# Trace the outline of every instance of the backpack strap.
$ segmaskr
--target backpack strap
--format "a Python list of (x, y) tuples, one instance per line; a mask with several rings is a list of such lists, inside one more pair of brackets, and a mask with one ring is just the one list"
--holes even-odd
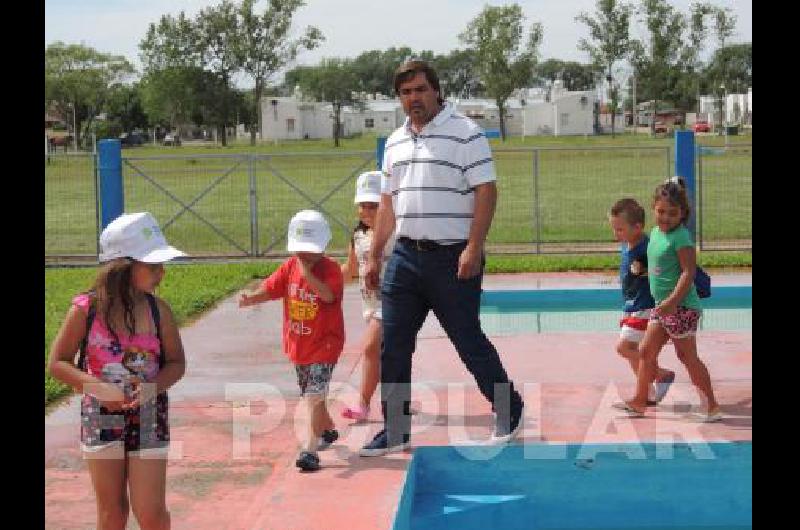
[(160, 314), (155, 297), (149, 293), (145, 293), (145, 296), (148, 302), (156, 329), (157, 337), (159, 341), (159, 369), (163, 367), (165, 361), (163, 343), (160, 325)]
[(77, 366), (81, 371), (86, 371), (86, 352), (89, 334), (91, 330), (96, 314), (96, 299), (95, 294), (92, 290), (87, 293), (90, 301), (87, 314), (86, 327), (86, 332), (84, 337), (81, 341), (79, 351), (79, 357), (77, 362)]

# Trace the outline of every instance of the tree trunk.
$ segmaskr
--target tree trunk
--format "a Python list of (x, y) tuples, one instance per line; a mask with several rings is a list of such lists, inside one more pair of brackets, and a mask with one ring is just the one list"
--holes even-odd
[(497, 100), (497, 104), (499, 113), (499, 119), (501, 139), (502, 142), (505, 142), (506, 137), (505, 126), (505, 110), (504, 101)]
[(340, 118), (341, 104), (337, 103), (333, 103), (334, 117), (333, 129), (334, 143), (334, 147), (339, 147), (339, 138), (341, 130), (340, 123)]
[(613, 87), (613, 78), (611, 72), (612, 65), (609, 64), (608, 72), (609, 86), (609, 92), (611, 103), (611, 123), (612, 141), (615, 137), (615, 120), (616, 100), (617, 94)]
[(217, 128), (219, 137), (220, 137), (221, 146), (224, 147), (227, 145), (226, 128), (225, 124), (223, 123), (224, 124), (218, 126)]
[[(257, 128), (259, 135), (261, 135), (262, 119), (261, 111), (260, 106), (261, 95), (263, 90), (260, 82), (257, 79), (256, 82), (254, 91), (255, 99), (255, 112)], [(251, 123), (250, 140), (250, 146), (256, 146), (256, 128), (252, 127)]]

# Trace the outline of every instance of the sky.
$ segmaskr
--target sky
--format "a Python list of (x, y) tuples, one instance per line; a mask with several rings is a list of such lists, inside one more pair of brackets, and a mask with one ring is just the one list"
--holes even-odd
[[(457, 37), (486, 5), (503, 5), (511, 3), (481, 0), (404, 0), (400, 2), (384, 0), (306, 0), (306, 4), (295, 12), (293, 27), (296, 36), (308, 25), (319, 27), (326, 39), (319, 49), (301, 52), (295, 64), (315, 65), (322, 57), (354, 57), (367, 50), (406, 46), (415, 51), (431, 50), (435, 53), (447, 53), (456, 48), (464, 48)], [(176, 15), (183, 10), (188, 15), (194, 15), (206, 6), (218, 4), (220, 0), (45, 0), (45, 46), (58, 40), (68, 43), (82, 43), (103, 52), (124, 55), (139, 69), (138, 46), (151, 22), (157, 22), (162, 14)], [(551, 58), (588, 62), (588, 57), (577, 49), (578, 39), (587, 37), (585, 25), (574, 20), (581, 11), (594, 14), (596, 0), (517, 0), (526, 17), (526, 24), (541, 22), (545, 31), (539, 51), (541, 60)], [(729, 7), (737, 18), (737, 26), (730, 42), (752, 42), (752, 0), (711, 0), (715, 5)], [(697, 0), (670, 0), (673, 7), (688, 14), (690, 4)], [(635, 26), (631, 35), (642, 38), (645, 33)], [(261, 0), (256, 5), (263, 8), (267, 3)]]

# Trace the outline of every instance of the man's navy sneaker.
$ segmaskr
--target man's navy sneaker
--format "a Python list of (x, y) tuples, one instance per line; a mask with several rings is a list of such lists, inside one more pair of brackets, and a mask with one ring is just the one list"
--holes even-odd
[(388, 445), (388, 436), (385, 428), (378, 433), (375, 436), (372, 441), (363, 447), (359, 452), (360, 455), (365, 457), (376, 456), (382, 456), (391, 453), (403, 451), (409, 446), (409, 436), (403, 436), (404, 443), (391, 446)]

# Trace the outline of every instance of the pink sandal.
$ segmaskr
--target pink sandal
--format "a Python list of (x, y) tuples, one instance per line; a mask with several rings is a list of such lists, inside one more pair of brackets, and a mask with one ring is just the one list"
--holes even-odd
[(341, 413), (344, 418), (360, 421), (364, 421), (368, 418), (369, 414), (369, 407), (364, 407), (359, 405), (359, 406), (354, 408), (348, 407)]

